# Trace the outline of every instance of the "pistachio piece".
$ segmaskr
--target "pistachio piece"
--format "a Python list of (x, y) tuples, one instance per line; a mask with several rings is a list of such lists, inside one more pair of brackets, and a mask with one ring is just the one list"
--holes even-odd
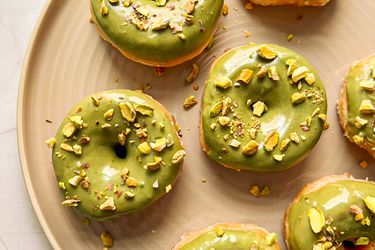
[(220, 226), (216, 226), (215, 228), (216, 236), (218, 237), (222, 237), (223, 236), (225, 232), (224, 231)]
[(50, 137), (50, 138), (45, 141), (45, 142), (49, 148), (53, 148), (56, 142), (56, 139), (54, 137)]
[(246, 155), (252, 155), (256, 153), (258, 149), (258, 143), (254, 140), (252, 140), (244, 146), (242, 148), (242, 153)]
[(125, 167), (120, 173), (121, 178), (122, 178), (125, 182), (128, 177), (128, 175), (129, 171), (128, 168)]
[(167, 0), (155, 0), (157, 6), (161, 7), (165, 6), (165, 5), (167, 2)]
[(297, 93), (292, 94), (291, 98), (291, 102), (294, 104), (299, 104), (305, 101), (306, 100), (306, 96), (304, 94), (296, 92)]
[(303, 66), (302, 66), (300, 67), (299, 67), (293, 71), (292, 75), (292, 79), (293, 83), (296, 83), (301, 80), (305, 78), (307, 75), (309, 71), (307, 67)]
[(121, 146), (124, 146), (126, 142), (126, 135), (123, 130), (122, 132), (118, 134), (118, 141)]
[(112, 4), (118, 4), (119, 2), (119, 0), (107, 0)]
[(257, 73), (257, 77), (260, 78), (261, 78), (265, 77), (268, 72), (268, 70), (266, 66), (265, 65), (261, 66), (261, 67)]
[(134, 122), (136, 118), (136, 112), (134, 108), (130, 102), (122, 102), (118, 104), (122, 117), (129, 122)]
[(82, 180), (83, 179), (82, 176), (78, 175), (75, 175), (75, 176), (69, 179), (68, 181), (72, 186), (77, 187)]
[(221, 12), (223, 16), (227, 16), (228, 14), (228, 8), (227, 4), (224, 3), (222, 10), (222, 12)]
[(58, 182), (59, 189), (60, 188), (64, 190), (66, 190), (66, 187), (64, 182)]
[(141, 154), (143, 154), (147, 155), (151, 153), (151, 148), (147, 142), (144, 142), (138, 145), (138, 149)]
[(65, 200), (61, 203), (63, 206), (72, 207), (77, 207), (81, 201), (77, 199), (69, 199)]
[(92, 99), (95, 106), (99, 106), (101, 101), (102, 97), (93, 95), (92, 97), (91, 95), (91, 99)]
[(226, 97), (223, 101), (223, 103), (222, 101), (223, 105), (222, 109), (221, 114), (224, 116), (229, 113), (230, 110), (229, 109), (231, 105), (232, 101), (230, 97)]
[(127, 187), (138, 187), (138, 182), (136, 178), (132, 177), (129, 176), (126, 180), (125, 183)]
[(80, 145), (76, 144), (74, 145), (73, 146), (73, 152), (77, 155), (82, 155), (82, 147)]
[(368, 162), (366, 160), (362, 160), (359, 162), (359, 166), (364, 169), (368, 168)]
[(254, 71), (249, 69), (243, 69), (240, 74), (238, 78), (238, 81), (240, 81), (246, 84), (249, 84), (251, 81), (252, 80)]
[(259, 131), (255, 128), (250, 128), (250, 135), (251, 139), (255, 139), (257, 134), (257, 131)]
[(282, 155), (273, 155), (274, 160), (281, 162), (282, 161), (284, 156), (286, 155), (284, 154), (280, 154)]
[(223, 106), (223, 102), (219, 102), (217, 103), (211, 108), (209, 112), (210, 116), (210, 117), (214, 117), (218, 115), (222, 110)]
[(369, 245), (370, 240), (369, 239), (368, 237), (360, 237), (356, 240), (355, 245), (358, 246), (365, 246)]
[(366, 115), (371, 114), (375, 112), (375, 108), (372, 104), (371, 100), (363, 100), (360, 105), (359, 110), (360, 114)]
[(291, 141), (296, 142), (294, 143), (298, 144), (300, 143), (300, 139), (297, 133), (295, 132), (291, 132), (293, 133), (290, 133), (289, 137)]
[(211, 130), (215, 130), (217, 126), (217, 124), (215, 123), (211, 123), (210, 126)]
[(271, 234), (267, 234), (266, 237), (266, 241), (268, 246), (272, 246), (277, 240), (277, 236), (278, 237), (276, 233), (269, 233)]
[(108, 13), (108, 7), (106, 6), (104, 1), (102, 1), (100, 8), (100, 9), (99, 11), (102, 16), (106, 16)]
[(268, 133), (264, 140), (264, 144), (265, 150), (269, 152), (273, 150), (276, 145), (278, 144), (279, 136), (278, 132), (276, 131), (272, 131)]
[(113, 245), (113, 239), (111, 235), (107, 231), (103, 231), (100, 235), (101, 241), (103, 246), (106, 247), (112, 247)]
[(116, 208), (113, 197), (109, 197), (106, 201), (99, 206), (99, 209), (103, 211), (115, 211), (116, 209)]
[(162, 158), (160, 157), (154, 157), (154, 162), (150, 163), (146, 163), (148, 164), (144, 165), (144, 168), (148, 170), (153, 171), (160, 169), (162, 161)]
[(280, 150), (283, 151), (284, 151), (288, 148), (289, 144), (291, 141), (289, 138), (285, 138), (287, 139), (282, 140), (280, 147)]
[(174, 139), (172, 135), (173, 134), (168, 133), (170, 134), (167, 134), (166, 139), (166, 146), (168, 147), (172, 147), (170, 146), (174, 145)]
[(161, 152), (166, 146), (167, 142), (165, 137), (161, 137), (163, 138), (159, 138), (154, 141), (156, 142), (151, 142), (150, 145), (152, 149), (158, 152)]
[(314, 74), (312, 73), (308, 73), (305, 78), (306, 83), (309, 85), (310, 85), (314, 84), (316, 79), (315, 78)]
[(73, 136), (77, 130), (77, 128), (72, 122), (68, 122), (70, 123), (65, 124), (62, 130), (63, 135), (67, 138), (69, 138)]
[(363, 199), (363, 200), (365, 203), (366, 207), (370, 210), (372, 214), (375, 214), (375, 197), (368, 196)]
[(280, 79), (279, 74), (278, 74), (276, 66), (272, 66), (268, 68), (268, 77), (271, 79), (275, 81), (279, 81)]
[(159, 187), (158, 180), (157, 178), (154, 183), (152, 185), (153, 188), (156, 189)]
[(104, 123), (104, 124), (100, 126), (104, 129), (112, 127), (112, 125), (108, 123)]
[(91, 140), (90, 137), (86, 136), (81, 137), (78, 141), (78, 143), (81, 145), (87, 145), (90, 141)]
[(289, 59), (286, 61), (286, 65), (288, 66), (287, 72), (287, 76), (291, 76), (293, 74), (294, 70), (298, 69), (297, 68), (297, 64), (295, 59)]
[(233, 139), (227, 144), (232, 147), (237, 148), (241, 145), (241, 142), (235, 139)]
[(130, 191), (126, 191), (124, 194), (125, 199), (129, 200), (134, 198), (135, 196), (135, 194), (134, 193)]
[(314, 233), (320, 233), (325, 225), (325, 219), (324, 215), (321, 210), (315, 207), (311, 208), (310, 208), (308, 212), (308, 216), (310, 221), (311, 230), (312, 229)]
[(187, 14), (191, 14), (193, 13), (195, 9), (195, 5), (197, 1), (198, 0), (187, 0), (184, 6), (184, 8)]
[(250, 250), (259, 250), (259, 241), (257, 240), (253, 240), (251, 245)]
[(353, 140), (355, 144), (359, 145), (363, 143), (364, 141), (364, 137), (359, 135), (356, 135), (352, 137), (352, 141)]
[(267, 107), (266, 106), (263, 102), (259, 101), (258, 101), (252, 106), (253, 108), (253, 115), (258, 116), (256, 117), (261, 117), (264, 112), (265, 111)]
[(109, 121), (113, 118), (114, 110), (113, 108), (108, 110), (104, 113), (104, 119), (108, 121)]
[(172, 159), (172, 164), (175, 165), (183, 161), (184, 158), (186, 154), (187, 153), (183, 150), (179, 150), (173, 154)]
[(260, 187), (257, 185), (252, 185), (249, 190), (250, 194), (254, 196), (255, 197), (259, 197), (260, 195)]
[(269, 60), (273, 59), (277, 57), (277, 52), (273, 49), (270, 47), (266, 45), (261, 45), (257, 50), (258, 55), (263, 58), (265, 59), (269, 59)]
[(184, 101), (183, 106), (185, 109), (189, 109), (196, 105), (198, 103), (195, 97), (196, 96), (191, 95), (187, 97), (186, 97)]
[(74, 152), (73, 147), (66, 143), (62, 143), (59, 145), (61, 146), (59, 147), (65, 151), (69, 152), (73, 152), (73, 150)]
[(219, 124), (222, 126), (228, 126), (231, 120), (229, 117), (224, 116), (220, 116), (218, 119)]
[(150, 29), (151, 27), (151, 30), (155, 31), (167, 29), (170, 22), (170, 19), (166, 18), (159, 18), (157, 19), (152, 23)]
[(169, 193), (172, 189), (172, 185), (170, 184), (166, 186), (165, 189), (166, 193)]
[(358, 116), (356, 116), (355, 119), (355, 125), (357, 128), (361, 128), (367, 124), (368, 122), (369, 121)]
[(228, 78), (224, 79), (223, 79), (219, 81), (214, 81), (214, 85), (216, 88), (227, 89), (232, 87), (233, 86), (232, 81)]
[(361, 82), (360, 81), (360, 86), (365, 90), (371, 92), (373, 92), (375, 89), (375, 81), (373, 80), (366, 80)]
[(200, 68), (199, 67), (197, 64), (193, 64), (190, 71), (186, 77), (186, 79), (185, 77), (186, 82), (191, 83), (196, 80), (197, 77), (199, 73)]
[(266, 185), (261, 189), (260, 194), (261, 196), (265, 196), (269, 195), (271, 191), (270, 190), (269, 186)]
[(362, 213), (355, 215), (355, 221), (361, 221), (364, 217), (363, 213)]
[(144, 104), (136, 104), (134, 107), (135, 111), (141, 114), (142, 115), (143, 115), (147, 116), (152, 117), (153, 115), (154, 108), (148, 105)]

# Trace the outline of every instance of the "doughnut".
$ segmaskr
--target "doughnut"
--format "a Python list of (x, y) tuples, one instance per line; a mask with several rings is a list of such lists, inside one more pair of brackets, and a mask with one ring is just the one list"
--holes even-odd
[(105, 220), (138, 211), (149, 205), (170, 191), (181, 170), (185, 153), (176, 129), (176, 125), (171, 116), (164, 107), (149, 96), (140, 92), (128, 90), (113, 90), (98, 93), (85, 98), (72, 108), (63, 121), (55, 136), (46, 141), (52, 149), (52, 161), (58, 184), (64, 196), (63, 205), (76, 208), (85, 215), (97, 220)]
[(90, 6), (92, 18), (91, 20), (96, 24), (97, 30), (103, 39), (111, 44), (120, 51), (123, 55), (132, 60), (146, 65), (158, 67), (171, 67), (180, 64), (193, 58), (200, 54), (212, 40), (223, 5), (223, 0), (107, 0), (91, 0)]
[(344, 131), (344, 134), (349, 140), (368, 152), (375, 159), (375, 54), (369, 57), (354, 63), (351, 67), (344, 80), (339, 101), (338, 102), (338, 111), (340, 123)]
[(284, 231), (286, 244), (290, 250), (308, 249), (312, 249), (316, 250), (321, 249), (375, 249), (375, 182), (365, 180), (355, 179), (350, 174), (327, 176), (308, 184), (298, 193), (296, 197), (286, 210), (285, 217)]
[(264, 229), (255, 225), (249, 224), (240, 224), (228, 223), (226, 224), (216, 224), (198, 232), (187, 233), (183, 235), (181, 241), (172, 250), (210, 250), (212, 249), (223, 250), (281, 250), (277, 242), (277, 235), (274, 233), (270, 233)]
[(315, 69), (300, 55), (288, 49), (272, 44), (250, 44), (245, 46), (237, 47), (225, 53), (214, 62), (209, 73), (202, 98), (200, 136), (202, 148), (209, 158), (227, 167), (239, 170), (270, 171), (286, 169), (298, 164), (307, 156), (319, 139), (323, 129), (327, 126), (326, 117), (327, 107), (325, 89)]
[(305, 6), (323, 6), (327, 4), (331, 0), (249, 0), (250, 2), (258, 5), (267, 6), (287, 5)]

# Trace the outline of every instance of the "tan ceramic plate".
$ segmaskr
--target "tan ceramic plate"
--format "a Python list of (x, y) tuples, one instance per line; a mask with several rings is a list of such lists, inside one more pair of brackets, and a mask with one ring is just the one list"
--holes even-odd
[[(337, 119), (335, 103), (338, 96), (342, 77), (352, 62), (375, 52), (374, 16), (375, 10), (375, 0), (333, 0), (328, 6), (321, 8), (257, 8), (247, 12), (243, 8), (245, 2), (240, 0), (227, 0), (229, 15), (221, 19), (222, 24), (215, 38), (215, 44), (211, 50), (195, 60), (202, 69), (196, 82), (200, 87), (197, 92), (183, 80), (192, 62), (166, 71), (163, 77), (155, 77), (153, 69), (129, 61), (100, 39), (96, 33), (93, 25), (89, 23), (88, 0), (54, 0), (47, 3), (37, 27), (27, 54), (22, 76), (18, 104), (18, 133), (19, 147), (25, 181), (38, 218), (53, 247), (57, 249), (100, 249), (101, 245), (98, 235), (105, 229), (114, 235), (116, 249), (171, 249), (185, 231), (198, 230), (217, 222), (240, 222), (257, 224), (277, 233), (281, 236), (284, 210), (297, 192), (305, 183), (325, 175), (349, 172), (360, 178), (368, 177), (375, 178), (375, 162), (344, 139)], [(325, 131), (320, 141), (306, 161), (293, 169), (283, 172), (263, 174), (228, 170), (208, 160), (200, 149), (198, 138), (199, 105), (188, 111), (183, 111), (182, 102), (187, 95), (193, 94), (200, 98), (203, 84), (212, 61), (226, 49), (251, 42), (273, 42), (289, 47), (305, 55), (319, 71), (328, 92), (330, 129)], [(149, 83), (153, 86), (147, 92), (167, 107), (183, 128), (183, 139), (188, 153), (183, 173), (172, 191), (164, 198), (142, 212), (104, 223), (93, 222), (85, 226), (76, 212), (60, 205), (61, 197), (57, 188), (51, 163), (50, 151), (43, 141), (54, 134), (68, 109), (82, 98), (97, 91), (120, 88), (137, 89)], [(253, 183), (270, 185), (272, 192), (270, 196), (257, 199), (249, 195), (248, 188)], [(358, 162), (361, 158), (372, 162), (367, 170), (359, 169)], [(285, 37), (290, 32), (296, 36), (291, 42), (287, 42)], [(245, 29), (251, 33), (250, 37), (244, 38)], [(206, 183), (202, 183), (202, 178), (208, 179)], [(47, 124), (46, 119), (53, 121)]]

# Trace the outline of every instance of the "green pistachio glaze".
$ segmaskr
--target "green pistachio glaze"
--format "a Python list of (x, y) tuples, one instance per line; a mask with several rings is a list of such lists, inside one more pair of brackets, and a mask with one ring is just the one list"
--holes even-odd
[(208, 231), (200, 235), (196, 238), (179, 248), (179, 250), (209, 250), (213, 249), (222, 250), (249, 250), (255, 240), (258, 242), (258, 249), (267, 250), (278, 250), (279, 248), (277, 243), (275, 243), (271, 246), (268, 245), (266, 241), (266, 233), (256, 230), (233, 230), (227, 229), (222, 237), (218, 237), (215, 230)]
[[(170, 116), (157, 102), (150, 97), (140, 92), (124, 90), (102, 92), (95, 95), (101, 97), (100, 105), (96, 106), (90, 96), (84, 99), (71, 109), (61, 126), (56, 135), (56, 141), (53, 151), (53, 165), (58, 182), (64, 182), (66, 190), (61, 189), (66, 199), (74, 198), (81, 201), (77, 207), (82, 213), (98, 220), (104, 220), (133, 212), (141, 209), (154, 202), (166, 193), (166, 187), (174, 182), (180, 171), (183, 160), (172, 165), (172, 156), (178, 151), (183, 149)], [(152, 117), (146, 116), (136, 112), (136, 120), (131, 124), (122, 117), (118, 103), (128, 101), (134, 105), (145, 104), (154, 109)], [(151, 142), (158, 138), (165, 137), (169, 134), (173, 138), (174, 144), (164, 148), (160, 153), (153, 150), (147, 155), (141, 155), (138, 150), (138, 145), (144, 141)], [(89, 126), (78, 130), (72, 138), (68, 139), (62, 134), (63, 127), (70, 122), (69, 117), (82, 116), (83, 122)], [(78, 144), (78, 140), (85, 136), (90, 137), (90, 142), (86, 145), (82, 145), (82, 156), (71, 152), (64, 151), (60, 146), (63, 141), (70, 145)], [(132, 131), (126, 137), (125, 150), (126, 154), (125, 158), (119, 158), (115, 151), (115, 145), (119, 146), (118, 134), (128, 128)], [(76, 188), (67, 181), (86, 168), (86, 176), (90, 182), (88, 190), (82, 187), (82, 181)], [(153, 171), (145, 169), (143, 165), (154, 161), (153, 156), (160, 156), (164, 162), (160, 169)], [(128, 187), (120, 174), (125, 167), (129, 170), (128, 176), (134, 177), (138, 182), (138, 187)], [(109, 197), (113, 197), (117, 209), (113, 211), (103, 211), (98, 208)], [(143, 128), (147, 129), (147, 138), (139, 138), (135, 132), (137, 123)], [(109, 121), (104, 119), (104, 113), (114, 108), (113, 118)], [(127, 200), (124, 193), (128, 191), (134, 192), (135, 197)], [(101, 128), (104, 123), (112, 124), (110, 128)], [(158, 189), (151, 186), (158, 179)], [(159, 123), (165, 126), (163, 130)]]
[[(318, 240), (324, 233), (314, 233), (311, 228), (308, 213), (309, 209), (316, 203), (316, 207), (321, 210), (326, 218), (330, 216), (333, 220), (331, 227), (336, 227), (337, 236), (336, 240), (338, 245), (345, 240), (356, 239), (360, 237), (368, 237), (370, 241), (375, 241), (375, 221), (374, 216), (366, 206), (362, 199), (368, 196), (375, 196), (375, 183), (358, 180), (339, 180), (327, 184), (314, 191), (302, 195), (299, 200), (290, 207), (288, 216), (285, 221), (289, 224), (287, 233), (288, 237), (286, 240), (290, 250), (309, 249), (313, 249), (314, 244), (316, 244)], [(349, 209), (351, 205), (355, 205), (359, 207), (363, 210), (364, 218), (369, 217), (371, 224), (370, 226), (361, 224), (361, 221), (356, 222), (353, 214), (349, 213)]]
[[(300, 124), (318, 108), (320, 109), (320, 114), (326, 114), (326, 96), (324, 87), (315, 69), (300, 55), (288, 49), (276, 45), (268, 44), (268, 46), (277, 52), (278, 56), (272, 60), (263, 59), (256, 52), (260, 45), (251, 44), (233, 49), (223, 55), (214, 63), (209, 75), (202, 100), (202, 110), (201, 117), (204, 147), (208, 157), (228, 167), (242, 170), (265, 171), (281, 170), (294, 166), (305, 158), (312, 149), (319, 139), (323, 129), (324, 122), (316, 116), (311, 119), (311, 124), (308, 131), (303, 131)], [(232, 135), (229, 127), (224, 127), (218, 124), (218, 116), (210, 118), (210, 111), (215, 104), (227, 97), (230, 97), (237, 107), (227, 115), (233, 121), (240, 121), (243, 125), (243, 135), (239, 135), (239, 129), (235, 127)], [(298, 67), (306, 66), (316, 79), (314, 84), (308, 85), (303, 79), (298, 90), (298, 83), (290, 84), (291, 79), (287, 75), (287, 69), (286, 60), (295, 59)], [(241, 148), (250, 141), (250, 127), (257, 122), (261, 124), (254, 140), (259, 144), (258, 151), (252, 155), (244, 155)], [(276, 66), (280, 80), (274, 81), (267, 76), (260, 78), (256, 75), (259, 70), (259, 65)], [(263, 140), (270, 131), (276, 131), (280, 134), (278, 143), (271, 153), (264, 149)], [(253, 115), (251, 106), (246, 105), (249, 98), (253, 104), (260, 100), (269, 108), (260, 118)], [(317, 94), (300, 104), (291, 104), (291, 94), (306, 91)], [(291, 132), (296, 132), (300, 138), (304, 135), (305, 139), (298, 144), (291, 142), (285, 151), (280, 150), (281, 141), (289, 137)], [(236, 81), (243, 69), (250, 69), (254, 71), (254, 77), (248, 85)], [(229, 78), (235, 86), (224, 90), (214, 86), (214, 82)], [(233, 136), (242, 143), (237, 149), (228, 145)], [(272, 155), (280, 155), (285, 154), (281, 162), (274, 159)], [(212, 123), (217, 123), (216, 129), (209, 128)], [(235, 119), (235, 114), (240, 117)], [(225, 135), (229, 135), (226, 141)]]
[[(351, 138), (356, 135), (358, 135), (364, 138), (364, 142), (370, 145), (369, 148), (373, 147), (374, 148), (373, 152), (375, 153), (375, 118), (374, 114), (360, 115), (359, 108), (363, 100), (371, 100), (374, 107), (375, 105), (375, 91), (370, 92), (364, 89), (360, 86), (360, 82), (368, 80), (369, 81), (375, 81), (372, 76), (371, 65), (375, 65), (375, 56), (372, 56), (365, 59), (354, 64), (351, 68), (345, 79), (346, 92), (347, 114), (347, 122), (348, 126), (347, 135)], [(355, 126), (355, 118), (358, 116), (368, 121), (366, 125), (360, 128)]]
[[(105, 0), (91, 0), (92, 11), (97, 23), (101, 29), (113, 43), (117, 47), (130, 57), (139, 61), (157, 62), (161, 66), (172, 63), (173, 64), (183, 57), (187, 57), (198, 50), (202, 50), (212, 37), (223, 5), (223, 0), (198, 0), (195, 6), (195, 10), (191, 14), (194, 19), (193, 23), (190, 25), (185, 24), (185, 20), (186, 12), (184, 7), (186, 2), (192, 0), (168, 0), (165, 6), (158, 7), (155, 0), (134, 0), (131, 6), (125, 7), (122, 0), (117, 4), (112, 4)], [(174, 34), (170, 27), (160, 30), (152, 30), (151, 25), (157, 17), (165, 17), (175, 21), (182, 27), (181, 31)], [(137, 6), (141, 6), (148, 10), (147, 22), (150, 26), (145, 30), (140, 29), (131, 21), (131, 17), (134, 13)], [(100, 12), (102, 2), (108, 9), (108, 14), (103, 16)], [(185, 36), (186, 40), (180, 38), (181, 33)]]

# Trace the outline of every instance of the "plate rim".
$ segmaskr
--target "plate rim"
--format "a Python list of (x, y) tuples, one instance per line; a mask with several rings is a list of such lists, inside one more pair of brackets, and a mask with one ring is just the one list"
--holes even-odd
[(23, 60), (19, 81), (18, 94), (17, 99), (16, 120), (17, 140), (18, 154), (22, 172), (28, 195), (35, 213), (44, 233), (46, 236), (53, 249), (61, 249), (61, 248), (56, 239), (45, 219), (42, 212), (39, 204), (37, 201), (35, 191), (32, 186), (29, 174), (27, 159), (24, 146), (25, 139), (23, 131), (24, 127), (24, 101), (27, 78), (29, 74), (29, 68), (32, 56), (35, 50), (35, 43), (38, 38), (40, 34), (40, 28), (43, 24), (46, 18), (47, 14), (50, 10), (54, 0), (47, 0), (44, 4), (38, 17), (33, 30), (29, 39), (25, 54)]

